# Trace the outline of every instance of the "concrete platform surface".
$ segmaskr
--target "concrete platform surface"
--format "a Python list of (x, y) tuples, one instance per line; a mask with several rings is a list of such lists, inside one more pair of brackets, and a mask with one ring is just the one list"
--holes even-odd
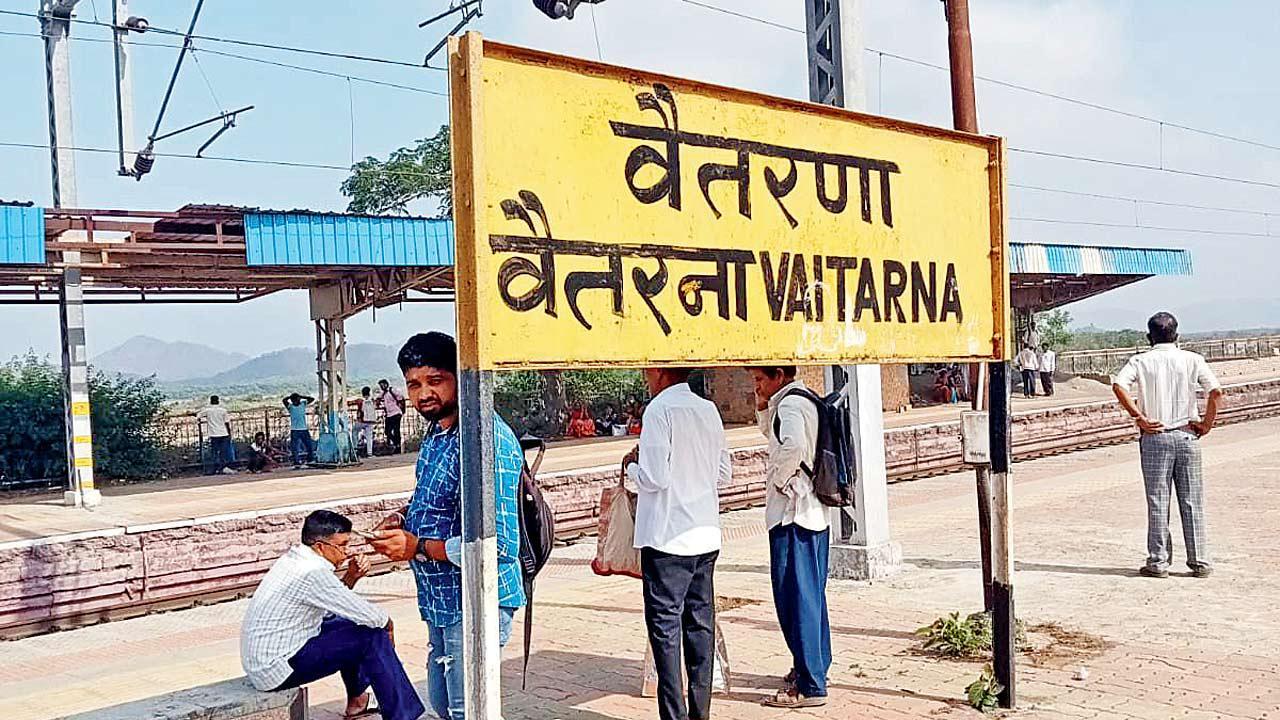
[[(1018, 564), (1014, 584), (1019, 617), (1028, 624), (1032, 649), (1019, 658), (1019, 718), (1221, 718), (1254, 720), (1280, 717), (1280, 536), (1275, 531), (1280, 512), (1280, 418), (1220, 428), (1204, 440), (1209, 529), (1217, 571), (1210, 579), (1192, 579), (1176, 564), (1173, 578), (1143, 579), (1135, 572), (1144, 559), (1145, 509), (1136, 447), (1115, 446), (1020, 463), (1015, 469), (1013, 545)], [(966, 686), (980, 675), (982, 663), (941, 660), (920, 654), (914, 631), (946, 612), (980, 610), (981, 598), (972, 474), (966, 472), (890, 486), (892, 534), (902, 544), (907, 565), (895, 578), (874, 583), (835, 582), (829, 589), (834, 651), (829, 705), (800, 714), (762, 708), (758, 700), (776, 687), (789, 662), (776, 625), (769, 586), (767, 538), (760, 509), (723, 515), (726, 543), (717, 570), (717, 593), (728, 601), (720, 616), (731, 660), (733, 695), (715, 699), (714, 716), (726, 720), (769, 720), (795, 717), (882, 719), (980, 717), (960, 703)], [(102, 708), (239, 676), (238, 633), (245, 600), (127, 620), (0, 644), (0, 696), (7, 719), (42, 720)], [(656, 717), (654, 699), (639, 697), (645, 641), (638, 581), (595, 577), (588, 568), (594, 545), (589, 541), (559, 549), (537, 586), (538, 618), (528, 691), (520, 691), (518, 642), (505, 650), (504, 715), (509, 719), (620, 720)], [(400, 654), (416, 682), (424, 675), (427, 632), (416, 614), (412, 578), (400, 571), (369, 579), (360, 588), (395, 616)], [(334, 678), (312, 686), (313, 717), (331, 720), (341, 712), (341, 684)], [(1175, 512), (1176, 558), (1184, 560)]]

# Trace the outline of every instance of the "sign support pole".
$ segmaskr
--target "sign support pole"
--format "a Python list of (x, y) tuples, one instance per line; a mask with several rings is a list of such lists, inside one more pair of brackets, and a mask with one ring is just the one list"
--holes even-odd
[(493, 372), (480, 369), (480, 314), (478, 306), (476, 249), (485, 235), (482, 228), (482, 144), (472, 137), (474, 127), (483, 127), (481, 84), (482, 37), (473, 32), (449, 38), (450, 70), (453, 127), (452, 144), (455, 222), (459, 416), (463, 557), (463, 650), (466, 718), (477, 720), (499, 720), (501, 716), (498, 592), (494, 456)]
[[(1012, 582), (1013, 565), (1009, 523), (1011, 488), (1009, 468), (1011, 457), (1008, 364), (1002, 361), (988, 363), (986, 368), (989, 379), (989, 415), (990, 469), (977, 467), (977, 486), (985, 610), (992, 614), (994, 669), (995, 678), (1003, 688), (999, 696), (1001, 708), (1013, 708), (1015, 704), (1015, 621)], [(948, 31), (953, 117), (956, 130), (978, 133), (972, 57), (972, 43), (967, 0), (944, 0)], [(978, 391), (974, 397), (975, 410), (981, 401), (982, 371), (979, 370)], [(1003, 223), (1003, 208), (992, 216), (993, 223)], [(999, 292), (1007, 292), (1007, 277), (1000, 280)], [(994, 338), (997, 348), (1005, 343), (1005, 338)]]

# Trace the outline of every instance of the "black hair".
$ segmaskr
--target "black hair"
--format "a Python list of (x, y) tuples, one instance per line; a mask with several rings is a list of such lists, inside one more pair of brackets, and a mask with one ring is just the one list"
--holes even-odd
[(339, 533), (349, 533), (352, 529), (352, 523), (348, 518), (338, 513), (327, 510), (316, 510), (309, 514), (304, 521), (301, 533), (301, 540), (304, 545), (309, 545)]
[(210, 398), (210, 404), (215, 405), (219, 404), (219, 396), (215, 395), (211, 395)]
[(1167, 312), (1159, 312), (1152, 316), (1147, 323), (1149, 340), (1152, 344), (1169, 343), (1176, 342), (1178, 338), (1178, 321), (1173, 315)]
[(665, 368), (665, 371), (674, 378), (676, 383), (688, 382), (689, 378), (693, 371), (693, 368), (685, 367), (674, 367), (670, 368)]
[(793, 365), (788, 366), (757, 366), (756, 368), (771, 378), (776, 378), (780, 374), (789, 379), (795, 379), (797, 372), (797, 367)]
[(369, 395), (371, 392), (371, 388), (368, 386), (363, 386), (361, 390), (361, 394), (364, 395)]
[(457, 375), (457, 346), (453, 337), (444, 333), (434, 331), (432, 332), (415, 334), (407, 340), (398, 353), (397, 361), (402, 372), (415, 368), (429, 367)]

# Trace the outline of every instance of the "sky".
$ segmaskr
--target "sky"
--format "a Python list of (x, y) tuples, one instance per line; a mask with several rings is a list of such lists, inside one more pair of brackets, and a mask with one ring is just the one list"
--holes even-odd
[[(984, 0), (971, 6), (976, 74), (1165, 121), (1167, 125), (1056, 100), (981, 80), (977, 84), (980, 130), (1006, 137), (1010, 147), (1279, 183), (1280, 152), (1177, 129), (1184, 125), (1280, 146), (1280, 88), (1272, 74), (1280, 64), (1280, 4), (1269, 0), (1202, 2), (1181, 0)], [(1274, 216), (1191, 209), (1057, 194), (1020, 185), (1280, 214), (1280, 188), (1010, 152), (1007, 173), (1010, 241), (1176, 247), (1193, 252), (1194, 276), (1155, 278), (1068, 307), (1079, 324), (1135, 328), (1154, 310), (1167, 308), (1183, 316), (1185, 331), (1280, 325), (1275, 253), (1280, 223)], [(448, 119), (443, 71), (329, 58), (197, 41), (197, 61), (184, 64), (164, 128), (202, 120), (225, 108), (255, 105), (208, 152), (217, 155), (346, 166), (355, 158), (381, 155), (433, 133)], [(804, 38), (802, 0), (613, 0), (583, 8), (573, 21), (550, 21), (525, 0), (488, 0), (475, 29), (496, 40), (784, 96), (808, 98)], [(190, 202), (341, 211), (347, 203), (338, 190), (346, 171), (166, 158), (141, 182), (115, 176), (115, 154), (81, 152), (76, 155), (80, 206), (169, 210)], [(382, 0), (328, 0), (298, 12), (294, 3), (220, 0), (205, 3), (198, 34), (420, 62), (451, 23), (418, 29), (418, 22), (449, 6), (447, 0), (395, 3)], [(947, 127), (951, 121), (947, 73), (894, 57), (947, 65), (946, 28), (939, 0), (863, 0), (867, 111)], [(302, 291), (235, 305), (91, 306), (87, 311), (89, 352), (97, 355), (138, 334), (201, 343), (250, 354), (315, 342)], [(0, 14), (0, 67), (5, 68), (5, 111), (0, 117), (0, 143), (47, 143), (43, 54), (37, 19)], [(72, 85), (76, 146), (113, 149), (116, 137), (111, 50), (107, 28), (78, 24), (73, 30)], [(395, 343), (415, 331), (452, 328), (450, 306), (416, 304), (363, 314), (348, 322), (348, 342)], [(0, 358), (28, 350), (57, 354), (57, 307), (0, 307)], [(48, 152), (0, 145), (0, 198), (50, 204)], [(134, 78), (137, 136), (144, 136), (153, 123), (177, 53), (172, 47), (137, 47)], [(131, 0), (129, 12), (163, 28), (186, 28), (195, 0)], [(226, 51), (336, 73), (338, 78), (201, 52)], [(198, 131), (164, 142), (163, 151), (192, 153), (207, 137)], [(111, 0), (80, 0), (77, 17), (109, 19)], [(32, 12), (38, 0), (0, 0), (0, 10)], [(712, 11), (699, 3), (758, 17), (770, 25)], [(422, 92), (371, 84), (365, 79), (413, 86)], [(152, 33), (143, 42), (173, 44), (176, 39)], [(1013, 218), (1039, 218), (1098, 224), (1048, 223)]]

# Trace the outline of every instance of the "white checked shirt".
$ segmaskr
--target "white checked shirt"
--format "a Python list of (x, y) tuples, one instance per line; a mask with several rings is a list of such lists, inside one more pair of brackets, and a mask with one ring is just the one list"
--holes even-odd
[(1219, 382), (1202, 355), (1180, 349), (1173, 343), (1156, 344), (1147, 352), (1134, 355), (1112, 379), (1113, 383), (1127, 389), (1137, 385), (1137, 406), (1148, 419), (1160, 422), (1168, 430), (1175, 430), (1201, 418), (1197, 403), (1197, 386), (1207, 393), (1220, 388)]
[(644, 413), (639, 445), (639, 462), (628, 464), (626, 474), (638, 490), (634, 547), (648, 547), (671, 555), (692, 556), (718, 551), (721, 547), (719, 516), (718, 484), (725, 484), (731, 479), (732, 467), (722, 422), (715, 405), (693, 393), (686, 382), (666, 388), (650, 401)]
[(311, 639), (319, 635), (322, 621), (326, 614), (340, 616), (358, 624), (376, 628), (385, 627), (389, 620), (387, 613), (346, 587), (334, 574), (334, 566), (310, 548), (300, 545), (292, 548), (273, 565), (252, 596), (242, 627), (241, 638), (242, 666), (253, 685), (263, 691), (275, 689), (285, 682), (293, 671), (288, 661)]

